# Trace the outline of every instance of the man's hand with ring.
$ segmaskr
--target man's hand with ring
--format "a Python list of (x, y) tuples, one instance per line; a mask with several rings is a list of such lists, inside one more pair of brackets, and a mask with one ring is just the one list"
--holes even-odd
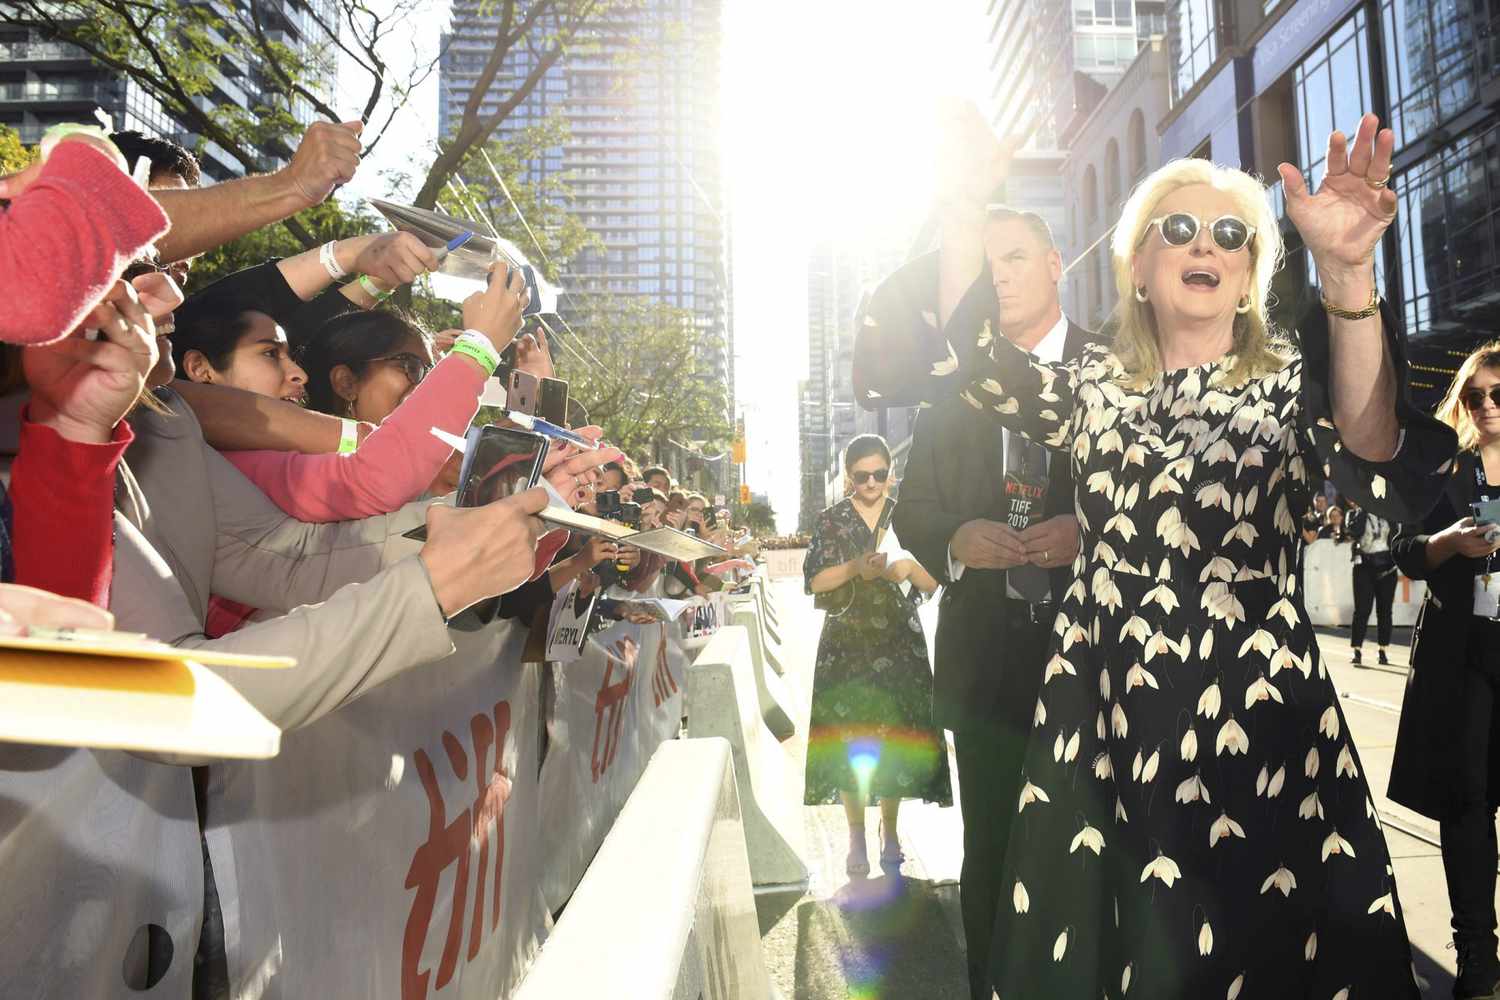
[(1071, 515), (1059, 515), (1028, 527), (1019, 536), (1026, 551), (1026, 562), (1043, 568), (1050, 569), (1070, 564), (1079, 552), (1081, 539), (1076, 518)]

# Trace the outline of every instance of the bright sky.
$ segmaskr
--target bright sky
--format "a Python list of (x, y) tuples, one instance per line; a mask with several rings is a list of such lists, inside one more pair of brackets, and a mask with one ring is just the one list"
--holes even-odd
[[(806, 278), (808, 251), (822, 239), (861, 241), (892, 235), (901, 242), (913, 234), (930, 199), (932, 102), (940, 95), (960, 94), (984, 103), (984, 0), (931, 0), (921, 7), (892, 0), (725, 0), (722, 123), (732, 236), (738, 405), (747, 417), (749, 456), (746, 479), (754, 492), (769, 494), (783, 531), (794, 530), (799, 506), (797, 381), (806, 375)], [(405, 156), (430, 144), (436, 129), (436, 78), (434, 74), (347, 193), (380, 196), (386, 190), (379, 171), (403, 166)], [(436, 51), (438, 27), (446, 16), (421, 17), (413, 46), (418, 54)]]

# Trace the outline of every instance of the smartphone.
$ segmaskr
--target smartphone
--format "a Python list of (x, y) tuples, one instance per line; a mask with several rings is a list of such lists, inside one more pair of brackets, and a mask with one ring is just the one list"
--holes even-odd
[(542, 302), (535, 270), (531, 264), (525, 264), (520, 268), (529, 296), (528, 304), (523, 311), (523, 316), (539, 315), (542, 311)]
[(487, 425), (470, 429), (466, 439), (466, 449), (460, 476), (460, 486), (455, 505), (459, 507), (477, 507), (518, 493), (537, 485), (550, 444), (544, 435), (496, 425)]
[(534, 375), (526, 371), (512, 370), (507, 388), (507, 409), (531, 415), (536, 413), (539, 391), (539, 379)]
[(655, 491), (651, 488), (647, 487), (634, 490), (631, 498), (634, 503), (643, 506), (647, 505), (653, 502), (655, 498)]
[(554, 378), (542, 378), (540, 382), (540, 386), (537, 397), (538, 402), (534, 414), (557, 426), (567, 427), (567, 420), (569, 389), (568, 384), (565, 380)]
[[(542, 435), (497, 425), (471, 427), (466, 436), (464, 457), (460, 472), (460, 485), (455, 501), (455, 507), (478, 507), (536, 486), (541, 476), (549, 445), (548, 439)], [(427, 528), (423, 525), (404, 533), (404, 537), (425, 542)]]
[(1500, 524), (1500, 499), (1472, 503), (1471, 507), (1476, 526), (1483, 525)]

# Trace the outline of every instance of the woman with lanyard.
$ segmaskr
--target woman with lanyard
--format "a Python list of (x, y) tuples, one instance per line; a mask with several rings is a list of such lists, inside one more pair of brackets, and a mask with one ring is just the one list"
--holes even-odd
[(1500, 528), (1473, 517), (1475, 502), (1500, 500), (1500, 341), (1493, 341), (1472, 353), (1459, 370), (1436, 414), (1456, 429), (1462, 448), (1443, 497), (1420, 526), (1402, 526), (1392, 544), (1395, 562), (1408, 577), (1427, 580), (1428, 589), (1414, 640), (1411, 677), (1405, 694), (1388, 794), (1392, 800), (1439, 821), (1458, 966), (1455, 998), (1500, 998), (1500, 962), (1497, 958), (1495, 894), (1497, 865), (1496, 808), (1500, 801), (1500, 653), (1500, 557)]
[(1347, 503), (1349, 509), (1344, 522), (1344, 538), (1353, 542), (1352, 580), (1354, 604), (1351, 638), (1353, 665), (1362, 666), (1362, 649), (1372, 605), (1376, 614), (1378, 626), (1378, 665), (1389, 665), (1387, 649), (1391, 639), (1393, 602), (1398, 572), (1390, 548), (1392, 523), (1360, 507), (1355, 500), (1349, 499)]

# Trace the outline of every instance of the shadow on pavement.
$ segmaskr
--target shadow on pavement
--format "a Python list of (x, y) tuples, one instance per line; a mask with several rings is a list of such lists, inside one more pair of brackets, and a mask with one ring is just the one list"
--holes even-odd
[(794, 994), (800, 1000), (849, 997), (861, 1000), (890, 1000), (921, 997), (925, 1000), (963, 1000), (967, 995), (965, 960), (944, 917), (942, 895), (955, 893), (957, 886), (885, 875), (870, 879), (857, 879), (840, 888), (830, 899), (805, 901), (797, 907), (797, 944)]
[(1432, 1000), (1447, 1000), (1451, 997), (1454, 979), (1453, 975), (1444, 968), (1438, 958), (1431, 956), (1421, 949), (1413, 946), (1413, 962), (1423, 997)]

